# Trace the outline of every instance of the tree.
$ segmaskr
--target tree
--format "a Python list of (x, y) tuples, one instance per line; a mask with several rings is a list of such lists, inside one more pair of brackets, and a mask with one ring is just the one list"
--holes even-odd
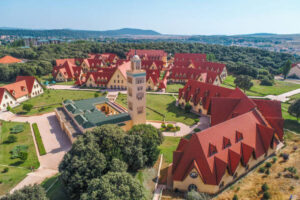
[(22, 109), (28, 112), (33, 108), (33, 105), (31, 104), (23, 104)]
[(94, 95), (95, 98), (99, 97), (99, 93), (97, 92), (95, 92)]
[(126, 172), (128, 168), (127, 164), (124, 162), (116, 158), (112, 159), (112, 160), (109, 167), (109, 171), (114, 172)]
[(146, 161), (145, 161), (147, 166), (151, 166), (155, 163), (158, 158), (159, 152), (158, 146), (163, 142), (163, 136), (160, 130), (156, 129), (153, 125), (139, 124), (141, 125), (136, 125), (132, 127), (132, 129), (127, 133), (130, 135), (136, 135), (141, 137), (142, 139), (142, 143), (143, 153), (146, 157)]
[(189, 113), (191, 111), (192, 107), (189, 103), (190, 102), (187, 102), (184, 108), (187, 113)]
[(8, 105), (6, 109), (8, 110), (6, 111), (11, 111), (12, 107), (11, 109), (11, 106)]
[(243, 90), (245, 94), (245, 90), (249, 90), (253, 85), (254, 84), (250, 81), (252, 80), (250, 76), (244, 75), (239, 75), (239, 77), (238, 75), (234, 81), (235, 85), (240, 88), (243, 89)]
[(0, 200), (38, 200), (47, 200), (46, 193), (44, 189), (39, 185), (35, 185), (37, 184), (33, 185), (26, 186), (19, 190), (14, 191), (12, 194), (8, 194), (0, 198)]
[(233, 200), (238, 200), (238, 198), (237, 194), (235, 194), (232, 199)]
[(87, 192), (81, 196), (82, 200), (94, 199), (109, 200), (141, 200), (146, 199), (143, 188), (140, 183), (129, 174), (125, 172), (110, 172), (100, 178), (93, 179), (89, 184)]
[(17, 141), (17, 137), (14, 135), (9, 135), (7, 141), (6, 139), (6, 143), (13, 143)]
[(282, 74), (284, 75), (284, 79), (286, 79), (288, 74), (291, 68), (292, 64), (293, 63), (289, 60), (287, 61), (286, 62), (282, 68)]
[(106, 167), (107, 163), (105, 158), (103, 154), (98, 150), (100, 148), (95, 141), (95, 137), (91, 134), (88, 134), (84, 137), (79, 137), (73, 145), (71, 149), (64, 157), (62, 161), (59, 166), (59, 170), (61, 174), (61, 178), (71, 198), (79, 198), (82, 193), (86, 192), (87, 186), (90, 181), (94, 178), (101, 177), (105, 172)]
[(300, 99), (296, 99), (289, 107), (288, 110), (289, 114), (290, 114), (296, 117), (297, 118), (297, 122), (300, 116)]
[(204, 193), (200, 193), (194, 190), (190, 190), (192, 191), (187, 192), (186, 196), (186, 200), (209, 200), (211, 199), (208, 195)]
[(18, 156), (19, 156), (20, 159), (24, 162), (27, 160), (28, 156), (28, 152), (24, 151), (20, 151)]
[(267, 192), (265, 191), (269, 190), (269, 188), (267, 184), (265, 183), (264, 183), (261, 188), (263, 192)]

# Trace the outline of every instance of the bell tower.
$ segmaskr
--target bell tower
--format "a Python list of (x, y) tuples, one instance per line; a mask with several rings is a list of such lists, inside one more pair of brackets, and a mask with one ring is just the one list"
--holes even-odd
[(127, 71), (127, 92), (128, 112), (132, 118), (133, 124), (133, 125), (146, 123), (146, 73), (145, 71), (141, 69), (141, 61), (138, 55), (136, 55), (131, 58), (131, 70)]

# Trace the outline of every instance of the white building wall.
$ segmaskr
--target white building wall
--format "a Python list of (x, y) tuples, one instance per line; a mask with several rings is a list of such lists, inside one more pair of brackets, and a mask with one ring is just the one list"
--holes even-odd
[(43, 93), (44, 91), (40, 83), (36, 80), (35, 79), (31, 94), (30, 95), (31, 98), (39, 95)]
[(13, 98), (9, 92), (5, 91), (1, 101), (0, 110), (2, 111), (6, 110), (7, 106), (9, 105), (10, 107), (14, 107), (18, 104), (16, 100)]

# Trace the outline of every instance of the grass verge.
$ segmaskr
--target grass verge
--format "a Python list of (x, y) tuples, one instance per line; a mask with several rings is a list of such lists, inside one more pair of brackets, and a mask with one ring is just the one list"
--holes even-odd
[(40, 132), (36, 123), (33, 123), (32, 126), (34, 133), (36, 141), (38, 147), (39, 153), (41, 156), (46, 154), (46, 151), (41, 137)]

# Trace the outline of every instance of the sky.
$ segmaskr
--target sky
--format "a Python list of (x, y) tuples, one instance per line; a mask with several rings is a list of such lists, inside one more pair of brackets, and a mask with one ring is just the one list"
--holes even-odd
[(165, 34), (192, 35), (227, 35), (257, 33), (268, 33), (287, 34), (300, 33), (300, 0), (0, 0), (0, 27), (9, 27), (39, 29), (60, 29), (65, 28), (85, 30), (110, 30), (124, 28), (131, 28), (150, 29)]

